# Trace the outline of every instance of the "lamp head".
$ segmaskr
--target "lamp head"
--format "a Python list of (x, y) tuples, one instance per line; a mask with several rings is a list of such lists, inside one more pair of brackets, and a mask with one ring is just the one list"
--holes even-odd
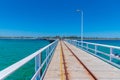
[(80, 12), (80, 10), (78, 9), (75, 11)]

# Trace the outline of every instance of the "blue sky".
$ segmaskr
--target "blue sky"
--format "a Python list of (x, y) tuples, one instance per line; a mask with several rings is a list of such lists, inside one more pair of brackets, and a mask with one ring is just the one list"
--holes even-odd
[(120, 0), (0, 0), (0, 36), (51, 36), (60, 35), (60, 36), (64, 35), (68, 36), (71, 35), (75, 35), (79, 36), (80, 34), (80, 17), (81, 19), (80, 13), (76, 12), (77, 9), (83, 10), (84, 12), (84, 36), (89, 37), (120, 37)]

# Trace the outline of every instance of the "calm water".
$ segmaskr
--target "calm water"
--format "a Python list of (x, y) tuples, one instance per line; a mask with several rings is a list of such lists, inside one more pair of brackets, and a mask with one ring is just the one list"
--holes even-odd
[[(43, 47), (50, 43), (49, 41), (41, 40), (17, 40), (13, 39), (15, 40), (4, 39), (0, 39), (0, 70), (1, 70), (18, 61), (22, 59), (31, 54), (37, 50), (38, 50)], [(30, 80), (30, 79), (34, 73), (34, 59), (32, 60), (19, 69), (7, 78), (5, 79), (8, 80)], [(44, 54), (43, 55), (44, 57)]]

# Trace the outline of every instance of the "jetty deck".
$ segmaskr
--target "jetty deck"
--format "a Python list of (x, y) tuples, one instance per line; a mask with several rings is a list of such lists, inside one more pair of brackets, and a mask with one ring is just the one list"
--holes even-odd
[(96, 57), (72, 45), (67, 42), (61, 41), (59, 41), (54, 54), (52, 59), (47, 70), (43, 80), (120, 80), (120, 69), (117, 68), (111, 65)]

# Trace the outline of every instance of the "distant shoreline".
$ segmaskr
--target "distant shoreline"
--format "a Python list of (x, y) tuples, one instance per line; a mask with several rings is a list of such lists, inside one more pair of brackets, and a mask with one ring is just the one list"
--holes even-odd
[[(21, 37), (17, 36), (19, 37), (0, 37), (0, 39), (35, 39), (44, 40), (48, 40), (61, 39), (59, 38), (66, 39), (75, 39), (73, 40), (77, 39), (75, 40), (81, 40), (81, 37), (72, 36), (66, 37), (55, 36), (53, 37), (29, 37), (19, 36)], [(120, 38), (106, 38), (92, 37), (84, 37), (84, 40), (120, 40)]]

